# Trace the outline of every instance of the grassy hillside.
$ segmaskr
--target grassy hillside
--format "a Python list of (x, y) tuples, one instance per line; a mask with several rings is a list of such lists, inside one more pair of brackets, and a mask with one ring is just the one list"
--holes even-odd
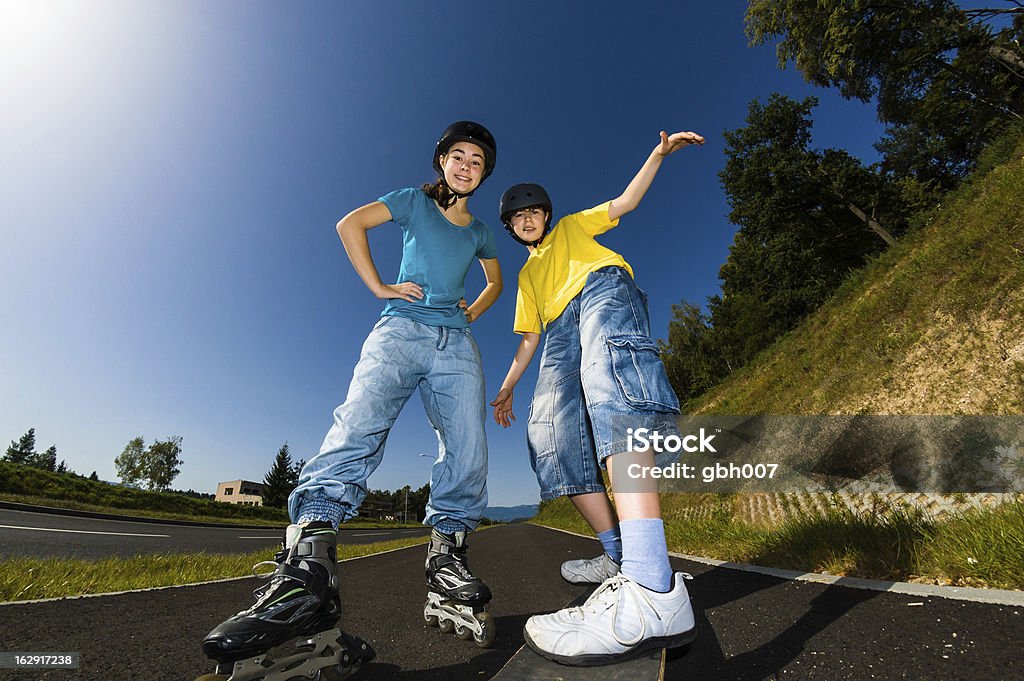
[(990, 151), (976, 176), (920, 221), (920, 225), (896, 246), (850, 277), (827, 304), (719, 386), (686, 406), (688, 413), (769, 414), (997, 414), (1024, 413), (1024, 136), (1017, 135)]

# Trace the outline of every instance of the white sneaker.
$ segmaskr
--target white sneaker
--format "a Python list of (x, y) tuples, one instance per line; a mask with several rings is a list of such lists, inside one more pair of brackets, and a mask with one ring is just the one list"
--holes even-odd
[(648, 590), (622, 574), (606, 579), (582, 606), (564, 609), (551, 614), (530, 617), (524, 628), (524, 636), (531, 648), (544, 657), (563, 664), (581, 666), (606, 664), (629, 658), (662, 647), (677, 647), (690, 643), (695, 637), (695, 619), (684, 581), (691, 576), (675, 572), (672, 590), (664, 594)]
[(614, 561), (608, 554), (605, 553), (597, 557), (589, 559), (582, 559), (566, 561), (561, 566), (561, 575), (566, 581), (576, 584), (600, 584), (608, 578), (618, 574), (620, 570), (620, 564)]

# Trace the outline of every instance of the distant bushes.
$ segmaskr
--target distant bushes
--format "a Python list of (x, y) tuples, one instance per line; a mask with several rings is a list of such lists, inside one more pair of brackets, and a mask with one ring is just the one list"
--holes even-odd
[(189, 516), (222, 518), (233, 520), (258, 520), (274, 522), (287, 521), (286, 513), (281, 509), (230, 504), (195, 498), (186, 494), (171, 492), (152, 492), (115, 485), (74, 475), (56, 473), (24, 465), (0, 462), (0, 493), (50, 499), (59, 502), (72, 502), (76, 504)]

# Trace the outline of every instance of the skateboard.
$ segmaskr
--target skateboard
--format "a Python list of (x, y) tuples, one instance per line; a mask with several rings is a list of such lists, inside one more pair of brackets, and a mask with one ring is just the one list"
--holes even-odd
[[(568, 666), (546, 659), (532, 650), (529, 645), (524, 644), (494, 677), (491, 681), (594, 681), (596, 676), (604, 681), (663, 681), (665, 672), (666, 649), (662, 648), (649, 651), (639, 656), (623, 661), (597, 667), (593, 666)], [(581, 606), (594, 590), (590, 588), (586, 593), (570, 602), (567, 607)]]
[(577, 667), (562, 665), (544, 658), (533, 651), (528, 645), (524, 645), (492, 679), (492, 681), (593, 681), (596, 676), (604, 681), (664, 681), (666, 650), (663, 648), (648, 652), (642, 656), (608, 665), (597, 667)]

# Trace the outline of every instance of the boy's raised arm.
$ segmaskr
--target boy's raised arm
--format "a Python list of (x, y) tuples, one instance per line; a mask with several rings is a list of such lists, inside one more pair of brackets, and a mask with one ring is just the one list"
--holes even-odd
[(612, 200), (609, 206), (609, 219), (613, 221), (618, 219), (635, 208), (646, 193), (659, 169), (662, 161), (666, 156), (686, 146), (693, 144), (704, 144), (704, 138), (695, 132), (677, 132), (667, 136), (666, 131), (660, 131), (661, 141), (654, 149), (644, 164), (620, 196)]

